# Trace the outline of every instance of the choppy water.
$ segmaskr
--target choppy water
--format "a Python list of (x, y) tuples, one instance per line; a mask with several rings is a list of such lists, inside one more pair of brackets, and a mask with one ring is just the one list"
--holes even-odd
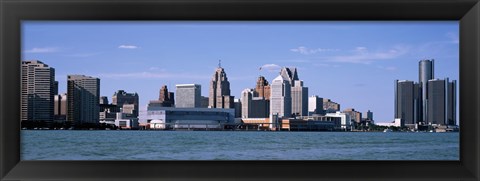
[(388, 133), (378, 132), (256, 132), (234, 131), (85, 131), (58, 130), (54, 131), (42, 130), (21, 130), (21, 160), (28, 160), (459, 160), (459, 133), (408, 133), (392, 132)]

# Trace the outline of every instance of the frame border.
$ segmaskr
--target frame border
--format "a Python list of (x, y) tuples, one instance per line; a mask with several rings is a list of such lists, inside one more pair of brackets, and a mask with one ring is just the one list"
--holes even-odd
[[(83, 0), (0, 0), (0, 176), (0, 180), (51, 180), (55, 179), (84, 180), (149, 180), (153, 179), (182, 180), (336, 180), (480, 180), (479, 119), (479, 90), (480, 10), (479, 0), (319, 0), (177, 0)], [(20, 126), (17, 120), (20, 116), (20, 59), (20, 33), (22, 20), (258, 20), (432, 20), (459, 20), (460, 24), (460, 117), (460, 161), (20, 161)]]

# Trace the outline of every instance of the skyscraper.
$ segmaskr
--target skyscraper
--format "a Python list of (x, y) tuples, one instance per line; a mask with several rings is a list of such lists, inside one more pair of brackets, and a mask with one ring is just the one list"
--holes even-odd
[(456, 84), (457, 86), (456, 80), (452, 80), (451, 82), (448, 81), (448, 77), (446, 80), (447, 86), (447, 95), (446, 100), (447, 108), (446, 106), (447, 116), (447, 122), (445, 122), (449, 125), (456, 125), (456, 101), (457, 94), (456, 91)]
[(257, 80), (256, 87), (255, 89), (256, 95), (253, 96), (259, 97), (263, 97), (267, 100), (271, 99), (270, 98), (270, 86), (267, 80), (263, 76), (259, 76)]
[(404, 80), (398, 81), (400, 80), (396, 80), (395, 83), (395, 118), (400, 118), (404, 124), (413, 124), (415, 123), (414, 118), (415, 114), (414, 113), (414, 85), (413, 81)]
[(323, 98), (316, 96), (318, 95), (313, 95), (308, 98), (308, 111), (310, 115), (315, 114), (326, 114), (324, 113), (323, 104)]
[(295, 68), (291, 68), (283, 67), (281, 70), (280, 75), (281, 75), (286, 78), (289, 82), (289, 83), (292, 87), (295, 86), (295, 81), (298, 80), (299, 80), (297, 72), (297, 69)]
[(66, 94), (62, 94), (60, 95), (55, 95), (54, 98), (54, 120), (57, 121), (66, 121), (67, 111), (67, 96)]
[(99, 120), (99, 116), (100, 108), (99, 110), (100, 79), (88, 76), (82, 75), (67, 75), (67, 104), (68, 102), (67, 120), (74, 124), (76, 126), (89, 125), (98, 124)]
[(428, 81), (428, 91), (427, 118), (427, 122), (433, 124), (441, 124), (443, 125), (448, 123), (446, 117), (446, 110), (447, 102), (446, 95), (447, 85), (445, 80), (437, 79), (433, 79)]
[(128, 93), (123, 90), (117, 90), (112, 97), (112, 104), (117, 106), (122, 111), (120, 112), (130, 114), (134, 117), (138, 117), (139, 113), (139, 95), (136, 93)]
[(332, 101), (329, 99), (323, 99), (323, 108), (326, 114), (327, 113), (337, 113), (335, 112), (340, 111), (340, 104)]
[(216, 70), (214, 74), (210, 83), (209, 96), (209, 107), (212, 108), (234, 108), (233, 101), (234, 103), (234, 96), (230, 96), (230, 84), (228, 80), (227, 76), (224, 70), (219, 63), (219, 67)]
[(249, 113), (251, 113), (252, 109), (252, 100), (254, 92), (252, 89), (244, 89), (241, 93), (241, 101), (242, 105), (241, 110), (241, 117), (244, 118), (248, 118), (250, 117)]
[(420, 60), (419, 63), (419, 82), (422, 94), (421, 95), (422, 102), (421, 100), (422, 111), (418, 114), (420, 114), (419, 117), (421, 118), (420, 122), (424, 122), (428, 119), (427, 117), (427, 113), (428, 85), (428, 80), (434, 79), (434, 61), (433, 59), (431, 60)]
[(201, 85), (197, 84), (177, 84), (176, 86), (176, 90), (175, 107), (180, 108), (190, 108), (197, 107), (195, 108), (201, 107), (201, 99), (202, 101), (201, 94)]
[(22, 74), (21, 85), (21, 121), (31, 121), (44, 123), (48, 124), (52, 122), (54, 117), (54, 105), (55, 79), (54, 81), (55, 72), (54, 68), (50, 67), (42, 62), (37, 60), (33, 60), (31, 61), (22, 61), (21, 74)]
[(159, 94), (159, 98), (160, 104), (161, 102), (164, 107), (173, 107), (175, 104), (174, 94), (173, 92), (169, 92), (167, 86), (165, 85), (163, 85), (160, 90)]
[(295, 80), (294, 82), (295, 82), (293, 87), (291, 87), (292, 110), (292, 114), (298, 115), (301, 116), (307, 116), (308, 114), (308, 88), (303, 86), (303, 81), (299, 80)]
[(272, 81), (271, 88), (270, 110), (270, 115), (278, 115), (278, 117), (291, 117), (291, 88), (288, 77), (284, 75), (279, 75)]

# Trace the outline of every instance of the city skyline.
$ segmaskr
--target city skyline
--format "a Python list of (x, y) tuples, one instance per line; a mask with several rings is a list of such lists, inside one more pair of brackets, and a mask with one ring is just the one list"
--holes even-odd
[(202, 84), (201, 95), (208, 97), (208, 89), (212, 74), (220, 59), (230, 82), (231, 95), (238, 99), (243, 89), (254, 88), (259, 75), (265, 76), (269, 83), (277, 76), (281, 67), (296, 67), (300, 78), (309, 89), (309, 96), (314, 95), (340, 103), (343, 109), (352, 108), (361, 112), (372, 111), (376, 122), (387, 122), (393, 120), (393, 80), (417, 80), (418, 61), (425, 58), (432, 58), (436, 60), (436, 77), (458, 80), (458, 22), (354, 22), (278, 22), (124, 22), (120, 23), (66, 22), (28, 22), (23, 23), (22, 50), (22, 60), (37, 59), (56, 69), (56, 79), (59, 83), (59, 94), (66, 93), (66, 76), (72, 74), (83, 74), (101, 79), (101, 96), (111, 97), (118, 90), (138, 93), (140, 98), (140, 111), (144, 110), (149, 101), (158, 99), (158, 92), (164, 83), (175, 93), (175, 84)]

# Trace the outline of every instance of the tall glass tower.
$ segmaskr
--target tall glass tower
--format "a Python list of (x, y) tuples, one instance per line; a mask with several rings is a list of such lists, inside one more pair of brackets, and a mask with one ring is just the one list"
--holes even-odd
[(428, 60), (421, 60), (419, 63), (419, 83), (421, 87), (422, 93), (422, 98), (421, 96), (422, 104), (422, 109), (421, 116), (418, 116), (422, 119), (418, 121), (426, 122), (428, 113), (427, 114), (428, 108), (428, 80), (434, 79), (434, 59), (430, 60), (426, 59)]

